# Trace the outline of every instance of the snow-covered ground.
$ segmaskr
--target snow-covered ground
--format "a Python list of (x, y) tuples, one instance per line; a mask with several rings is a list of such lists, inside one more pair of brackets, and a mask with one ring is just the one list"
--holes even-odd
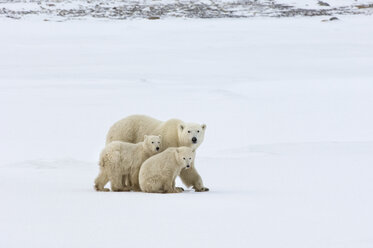
[(325, 9), (330, 8), (352, 6), (359, 6), (368, 5), (373, 2), (369, 0), (275, 0), (271, 2), (275, 2), (279, 4), (282, 4), (296, 7), (310, 9), (316, 9), (321, 8)]
[[(0, 247), (98, 247), (205, 247), (364, 248), (373, 247), (373, 96), (373, 28), (371, 16), (344, 16), (335, 22), (321, 22), (325, 17), (281, 19), (160, 20), (48, 22), (4, 19), (0, 20), (0, 150)], [(206, 139), (198, 151), (196, 165), (210, 192), (198, 193), (188, 190), (182, 194), (100, 193), (93, 191), (93, 181), (98, 172), (98, 154), (104, 145), (105, 135), (110, 125), (119, 119), (134, 113), (143, 113), (165, 120), (173, 117), (207, 124)]]

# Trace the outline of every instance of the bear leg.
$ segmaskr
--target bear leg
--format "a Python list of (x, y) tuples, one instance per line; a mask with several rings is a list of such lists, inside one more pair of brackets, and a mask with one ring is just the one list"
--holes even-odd
[(178, 189), (173, 186), (175, 186), (175, 182), (172, 182), (172, 183), (164, 185), (164, 193), (181, 193), (183, 190)]
[(172, 187), (178, 192), (182, 192), (185, 190), (181, 187), (175, 187), (175, 179), (172, 184)]
[(130, 189), (126, 186), (124, 186), (122, 181), (123, 177), (123, 175), (112, 175), (110, 178), (111, 186), (111, 190), (115, 192), (130, 191)]
[(98, 176), (95, 180), (95, 183), (94, 187), (96, 191), (111, 191), (107, 188), (104, 188), (104, 187), (108, 182), (109, 180), (107, 174), (102, 170), (101, 170)]
[(195, 191), (198, 192), (204, 192), (209, 191), (209, 189), (203, 186), (202, 178), (200, 176), (195, 168), (194, 164), (193, 162), (191, 168), (187, 169), (183, 169), (180, 173), (180, 177), (182, 181), (187, 187), (191, 187), (192, 186)]

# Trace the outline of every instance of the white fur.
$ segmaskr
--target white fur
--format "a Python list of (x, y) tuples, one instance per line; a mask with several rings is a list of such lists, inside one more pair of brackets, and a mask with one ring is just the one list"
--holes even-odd
[(95, 189), (98, 191), (109, 191), (109, 189), (104, 187), (109, 180), (111, 183), (111, 187), (112, 191), (127, 191), (131, 190), (140, 191), (138, 180), (138, 174), (142, 163), (151, 156), (157, 153), (161, 150), (161, 136), (148, 136), (144, 135), (144, 141), (136, 144), (118, 141), (113, 141), (106, 146), (101, 153), (99, 165), (100, 165), (100, 172), (95, 181)]
[(145, 192), (152, 193), (179, 193), (183, 190), (175, 187), (175, 181), (176, 177), (180, 174), (181, 170), (188, 170), (189, 167), (191, 167), (194, 160), (195, 154), (190, 147), (180, 147), (178, 148), (168, 148), (163, 152), (151, 157), (145, 161), (141, 167), (139, 175), (139, 182), (141, 190)]
[[(203, 141), (206, 127), (206, 124), (186, 123), (177, 119), (173, 119), (163, 122), (147, 116), (141, 115), (134, 115), (125, 118), (115, 123), (110, 129), (107, 135), (106, 144), (116, 140), (133, 143), (137, 143), (142, 141), (144, 135), (162, 135), (163, 146), (164, 150), (170, 147), (175, 147), (186, 146), (196, 150)], [(193, 144), (193, 137), (197, 138), (197, 142)]]
[[(107, 144), (116, 140), (133, 143), (141, 142), (143, 135), (162, 135), (162, 146), (164, 150), (170, 147), (178, 147), (185, 146), (194, 149), (198, 148), (201, 143), (203, 142), (206, 128), (206, 124), (186, 123), (177, 119), (171, 119), (165, 122), (143, 115), (134, 115), (125, 118), (115, 123), (110, 129), (107, 135), (106, 142)], [(192, 168), (181, 172), (180, 177), (185, 185), (188, 187), (192, 186), (197, 191), (208, 191), (208, 188), (204, 187), (202, 180), (193, 163)], [(193, 136), (197, 139), (196, 143), (192, 142)]]

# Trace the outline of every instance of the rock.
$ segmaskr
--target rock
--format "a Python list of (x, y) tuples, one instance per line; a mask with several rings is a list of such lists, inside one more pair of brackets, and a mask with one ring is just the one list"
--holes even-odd
[(335, 17), (330, 17), (332, 18), (322, 20), (322, 22), (326, 22), (339, 20), (339, 18)]
[(318, 1), (318, 4), (321, 6), (330, 6), (330, 4), (326, 3), (328, 2)]

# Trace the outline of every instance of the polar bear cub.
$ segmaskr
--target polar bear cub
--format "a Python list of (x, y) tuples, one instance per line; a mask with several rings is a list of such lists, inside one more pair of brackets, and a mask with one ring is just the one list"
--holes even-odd
[(152, 193), (178, 193), (182, 192), (182, 188), (175, 188), (175, 179), (180, 173), (183, 169), (189, 169), (194, 161), (195, 155), (195, 151), (188, 147), (184, 147), (172, 148), (172, 147), (167, 149), (163, 152), (156, 155), (146, 160), (142, 165), (140, 169), (139, 178), (139, 182), (141, 190), (145, 192)]
[(114, 141), (108, 144), (103, 150), (100, 155), (99, 166), (100, 164), (100, 172), (95, 181), (95, 189), (98, 191), (109, 191), (109, 189), (104, 187), (110, 180), (112, 191), (129, 191), (131, 190), (140, 191), (138, 179), (139, 171), (142, 164), (145, 160), (157, 153), (161, 150), (161, 136), (145, 135), (144, 137), (144, 141), (136, 144), (118, 141)]

